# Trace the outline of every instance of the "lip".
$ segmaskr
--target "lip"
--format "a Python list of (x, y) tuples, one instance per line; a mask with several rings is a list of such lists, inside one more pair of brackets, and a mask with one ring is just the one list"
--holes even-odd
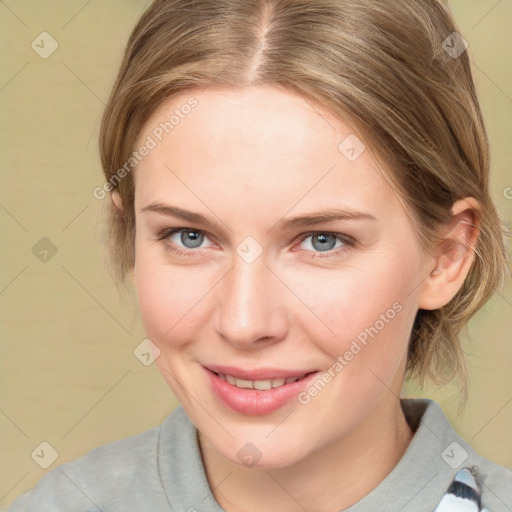
[[(218, 377), (216, 373), (210, 369), (203, 367), (214, 395), (226, 406), (236, 412), (250, 416), (260, 416), (269, 414), (279, 409), (287, 404), (306, 388), (310, 385), (311, 381), (317, 377), (320, 372), (314, 371), (301, 380), (278, 387), (267, 390), (243, 389), (230, 384)], [(298, 376), (308, 372), (300, 374), (295, 370), (291, 371), (262, 369), (259, 375), (272, 375), (276, 378), (281, 378)], [(261, 377), (238, 377), (227, 371), (226, 373), (237, 378), (244, 378), (248, 380), (268, 380)], [(256, 375), (258, 370), (243, 372), (239, 371), (237, 375)], [(224, 373), (223, 370), (217, 373)]]
[(206, 366), (206, 368), (216, 373), (221, 373), (225, 375), (230, 375), (236, 378), (255, 381), (256, 380), (265, 380), (285, 378), (298, 377), (317, 371), (314, 369), (290, 369), (288, 370), (272, 368), (263, 368), (247, 370), (231, 366), (213, 365)]

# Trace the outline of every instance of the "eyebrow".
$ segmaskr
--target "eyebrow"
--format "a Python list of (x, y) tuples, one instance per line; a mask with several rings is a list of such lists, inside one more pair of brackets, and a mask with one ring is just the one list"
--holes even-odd
[[(328, 208), (330, 209), (287, 218), (283, 218), (275, 224), (269, 231), (278, 226), (283, 230), (295, 228), (302, 228), (324, 223), (336, 221), (345, 221), (366, 220), (377, 221), (378, 219), (373, 215), (367, 212), (354, 210), (349, 208)], [(218, 228), (219, 224), (198, 213), (193, 212), (173, 206), (160, 203), (151, 203), (140, 210), (141, 213), (146, 212), (154, 212), (163, 215), (182, 219), (197, 224), (213, 228)]]

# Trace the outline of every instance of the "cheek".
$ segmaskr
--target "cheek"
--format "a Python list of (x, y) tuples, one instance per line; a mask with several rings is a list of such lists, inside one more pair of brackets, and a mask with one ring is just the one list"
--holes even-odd
[[(301, 329), (307, 332), (314, 345), (326, 355), (326, 364), (321, 383), (312, 385), (301, 398), (303, 404), (312, 404), (313, 410), (307, 408), (303, 411), (323, 419), (327, 423), (332, 422), (331, 410), (344, 410), (346, 418), (359, 418), (384, 392), (399, 393), (402, 385), (402, 371), (406, 362), (409, 337), (417, 310), (409, 282), (411, 275), (393, 276), (391, 272), (386, 279), (377, 279), (379, 273), (370, 271), (363, 273), (355, 272), (345, 272), (338, 282), (322, 288), (322, 293), (312, 294), (305, 300), (317, 305), (313, 308), (317, 316), (309, 315), (307, 321), (301, 320)], [(324, 323), (335, 333), (326, 330)], [(314, 398), (321, 395), (321, 399)]]
[[(304, 273), (298, 279), (290, 274), (287, 278), (287, 282), (294, 282), (293, 291), (310, 310), (294, 317), (315, 342), (333, 359), (349, 350), (358, 351), (357, 346), (352, 345), (355, 340), (370, 355), (367, 349), (374, 340), (382, 347), (401, 352), (408, 341), (410, 330), (417, 310), (414, 294), (410, 293), (413, 288), (415, 273), (411, 270), (405, 270), (398, 263), (384, 264), (375, 264), (357, 268), (345, 268), (342, 272)], [(364, 359), (362, 351), (358, 356), (359, 361)], [(328, 280), (322, 278), (329, 275)]]
[(141, 251), (137, 256), (135, 267), (135, 283), (141, 315), (147, 336), (154, 341), (157, 345), (161, 345), (171, 340), (176, 344), (180, 344), (180, 339), (186, 339), (197, 334), (208, 307), (209, 294), (215, 283), (207, 269), (200, 269), (183, 266), (165, 264), (161, 255), (152, 255)]

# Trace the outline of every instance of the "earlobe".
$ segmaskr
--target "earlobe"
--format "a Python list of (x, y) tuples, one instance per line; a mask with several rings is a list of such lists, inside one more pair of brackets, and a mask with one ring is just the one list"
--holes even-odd
[(462, 286), (469, 272), (475, 257), (475, 248), (479, 232), (479, 226), (480, 208), (478, 202), (472, 198), (468, 198), (456, 202), (452, 208), (452, 217), (442, 241), (439, 245), (434, 267), (424, 282), (419, 296), (419, 308), (427, 310), (439, 309), (445, 305), (455, 296)]

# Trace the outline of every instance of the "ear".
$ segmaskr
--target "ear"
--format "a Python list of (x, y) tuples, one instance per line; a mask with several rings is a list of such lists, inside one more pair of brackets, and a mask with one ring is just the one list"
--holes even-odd
[(480, 207), (475, 198), (466, 198), (456, 202), (451, 209), (452, 217), (446, 229), (443, 239), (439, 245), (434, 259), (435, 264), (426, 280), (422, 284), (419, 297), (419, 308), (427, 310), (439, 309), (448, 303), (461, 288), (475, 258), (474, 248), (478, 239), (479, 231)]
[(118, 190), (113, 190), (110, 195), (112, 202), (116, 208), (121, 212), (123, 208), (122, 204), (122, 200)]
[[(120, 212), (123, 210), (122, 200), (118, 190), (115, 190), (111, 192), (111, 199), (113, 204), (116, 209)], [(132, 266), (129, 271), (129, 275), (130, 275), (133, 280), (135, 276), (135, 268), (136, 267)]]

